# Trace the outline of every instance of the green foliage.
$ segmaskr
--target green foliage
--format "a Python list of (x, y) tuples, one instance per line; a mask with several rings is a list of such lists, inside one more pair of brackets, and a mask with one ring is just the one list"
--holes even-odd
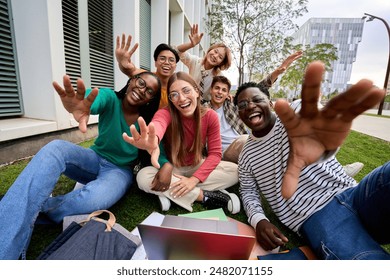
[(329, 95), (325, 98), (329, 100), (335, 96), (339, 94), (339, 93), (336, 89), (335, 91), (329, 94)]
[(221, 0), (214, 0), (211, 5), (210, 10), (207, 15), (208, 15), (208, 20), (205, 20), (205, 30), (210, 37), (210, 45), (221, 42), (223, 42), (223, 33), (224, 35), (223, 23), (222, 19), (219, 15), (220, 10), (218, 9), (221, 5)]
[(280, 90), (276, 92), (272, 92), (271, 95), (272, 99), (286, 99), (287, 97), (287, 93), (282, 90)]
[(313, 46), (307, 45), (304, 48), (301, 44), (287, 47), (283, 52), (286, 55), (291, 53), (295, 50), (303, 50), (303, 55), (288, 68), (280, 81), (280, 85), (294, 91), (294, 97), (298, 94), (302, 83), (306, 67), (310, 63), (316, 60), (320, 60), (324, 63), (326, 71), (331, 71), (332, 62), (338, 60), (337, 52), (337, 48), (331, 44), (324, 43), (322, 44), (318, 44)]
[(273, 67), (280, 51), (286, 41), (286, 35), (291, 31), (295, 31), (299, 27), (292, 21), (307, 12), (306, 5), (308, 1), (304, 0), (226, 0), (222, 1), (217, 1), (218, 8), (212, 10), (205, 25), (209, 27), (209, 34), (214, 38), (223, 38), (226, 44), (231, 48), (233, 55), (239, 74), (239, 85), (243, 80), (244, 69), (249, 69), (250, 74)]

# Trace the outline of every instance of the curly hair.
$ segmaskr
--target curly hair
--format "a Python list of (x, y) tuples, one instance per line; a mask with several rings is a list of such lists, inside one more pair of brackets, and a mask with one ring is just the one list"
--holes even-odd
[(233, 101), (235, 105), (237, 105), (238, 97), (240, 93), (248, 88), (253, 88), (253, 87), (257, 88), (269, 98), (270, 98), (270, 94), (267, 87), (262, 83), (250, 82), (246, 82), (239, 86), (234, 97)]

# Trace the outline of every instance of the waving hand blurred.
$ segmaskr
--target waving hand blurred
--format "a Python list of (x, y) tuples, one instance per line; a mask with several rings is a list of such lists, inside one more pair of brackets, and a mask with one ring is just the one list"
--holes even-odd
[(361, 80), (356, 84), (351, 87), (345, 92), (338, 95), (329, 101), (325, 107), (319, 110), (317, 104), (320, 94), (320, 87), (324, 70), (324, 65), (320, 62), (312, 62), (307, 68), (302, 88), (302, 107), (300, 113), (295, 113), (286, 101), (282, 100), (277, 101), (275, 105), (275, 110), (285, 127), (289, 137), (290, 146), (290, 150), (287, 168), (283, 179), (282, 190), (282, 195), (287, 199), (291, 197), (296, 190), (301, 169), (319, 160), (324, 156), (331, 153), (341, 146), (348, 135), (354, 118), (360, 114), (376, 105), (384, 97), (384, 91), (374, 87), (372, 82), (368, 80)]

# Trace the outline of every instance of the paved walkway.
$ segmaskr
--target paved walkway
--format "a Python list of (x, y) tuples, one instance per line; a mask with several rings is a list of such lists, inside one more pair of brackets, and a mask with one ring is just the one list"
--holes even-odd
[[(375, 137), (382, 139), (386, 141), (390, 142), (390, 118), (387, 118), (376, 116), (359, 115), (353, 122), (352, 126), (352, 130), (353, 130)], [(366, 113), (374, 114), (377, 115), (378, 109), (368, 110)], [(390, 110), (383, 110), (382, 115), (390, 116)]]

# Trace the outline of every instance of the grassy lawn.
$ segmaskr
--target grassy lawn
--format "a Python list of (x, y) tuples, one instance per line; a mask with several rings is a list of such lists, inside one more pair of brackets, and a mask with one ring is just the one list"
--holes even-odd
[[(381, 165), (390, 160), (390, 143), (353, 131), (352, 130), (346, 141), (338, 153), (337, 158), (343, 165), (357, 161), (363, 162), (365, 165), (363, 169), (354, 179), (360, 180), (373, 169)], [(110, 209), (117, 216), (117, 222), (126, 228), (131, 230), (151, 213), (154, 211), (161, 212), (157, 198), (153, 195), (147, 194), (141, 191), (134, 185), (130, 190), (115, 206)], [(37, 225), (34, 230), (27, 257), (34, 260), (44, 248), (49, 245), (52, 241), (62, 230), (62, 225)], [(22, 160), (7, 166), (0, 167), (0, 194), (4, 194), (11, 185), (15, 179), (27, 164), (29, 160)], [(291, 248), (302, 244), (301, 240), (293, 233), (281, 225), (272, 214), (270, 210), (267, 210), (271, 221), (277, 224), (282, 231), (286, 234), (290, 241), (285, 248)], [(66, 193), (73, 189), (75, 182), (62, 175), (53, 193), (57, 195)], [(166, 214), (175, 215), (188, 212), (184, 209), (172, 203), (171, 209)], [(241, 212), (231, 217), (243, 222), (248, 221), (245, 214), (242, 209)], [(201, 211), (206, 210), (198, 202), (194, 206), (194, 211)], [(92, 141), (87, 141), (80, 145), (87, 147), (92, 144)], [(238, 185), (230, 190), (238, 194)], [(386, 245), (385, 249), (390, 252), (390, 245)]]

